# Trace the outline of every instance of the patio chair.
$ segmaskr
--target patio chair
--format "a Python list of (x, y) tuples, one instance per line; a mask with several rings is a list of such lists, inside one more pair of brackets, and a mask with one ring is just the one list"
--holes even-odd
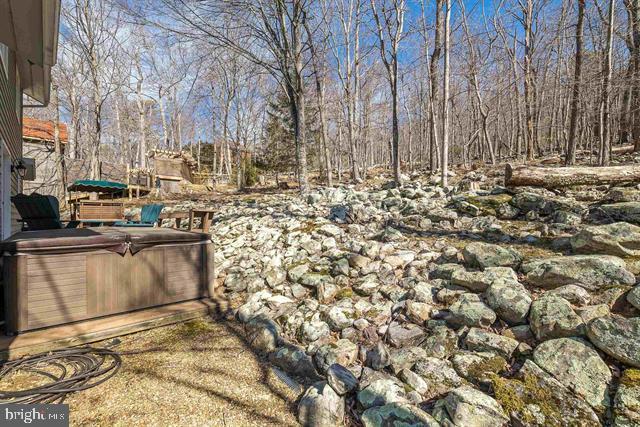
[(127, 227), (153, 227), (158, 221), (161, 212), (164, 206), (163, 204), (150, 204), (148, 205), (144, 205), (141, 210), (140, 221), (120, 221), (115, 223), (114, 226)]
[(18, 220), (23, 223), (22, 228), (23, 231), (50, 230), (51, 229), (75, 228), (80, 224), (76, 221), (69, 221), (66, 225), (60, 220), (59, 205), (58, 199), (54, 196), (35, 193), (27, 195), (21, 193), (10, 198), (22, 219)]

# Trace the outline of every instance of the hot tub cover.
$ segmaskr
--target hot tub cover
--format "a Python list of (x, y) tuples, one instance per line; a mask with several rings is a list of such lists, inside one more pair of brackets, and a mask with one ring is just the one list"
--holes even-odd
[(133, 255), (145, 248), (163, 244), (182, 243), (191, 243), (208, 242), (210, 238), (209, 234), (165, 228), (158, 228), (146, 229), (122, 227), (97, 227), (93, 228), (44, 230), (38, 231), (26, 231), (15, 234), (8, 239), (2, 242), (0, 247), (2, 251), (13, 254), (20, 252), (28, 253), (47, 252), (75, 252), (102, 249), (112, 251), (124, 255), (129, 247)]
[(111, 228), (84, 228), (80, 229), (62, 229), (27, 231), (17, 233), (2, 242), (0, 246), (3, 252), (14, 254), (20, 252), (75, 252), (102, 249), (113, 251), (123, 255), (126, 251), (128, 246), (128, 235), (117, 229)]
[(128, 241), (130, 245), (131, 253), (134, 254), (145, 248), (161, 244), (182, 243), (191, 243), (206, 242), (210, 240), (210, 235), (203, 233), (166, 228), (140, 228), (130, 227), (132, 228), (122, 227), (121, 229), (129, 235)]

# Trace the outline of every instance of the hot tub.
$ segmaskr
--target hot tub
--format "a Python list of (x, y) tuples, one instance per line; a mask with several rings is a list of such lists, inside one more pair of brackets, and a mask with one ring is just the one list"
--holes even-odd
[(161, 228), (96, 227), (81, 229), (68, 229), (21, 232), (2, 242), (4, 273), (6, 327), (7, 333), (15, 333), (178, 302), (212, 296), (214, 282), (213, 245), (208, 234)]

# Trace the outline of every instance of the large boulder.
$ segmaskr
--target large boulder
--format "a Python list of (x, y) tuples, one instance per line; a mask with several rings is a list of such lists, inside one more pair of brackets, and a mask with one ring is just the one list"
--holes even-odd
[(309, 387), (301, 399), (298, 405), (298, 420), (300, 424), (306, 427), (331, 427), (343, 425), (345, 406), (344, 398), (340, 397), (326, 382), (320, 381)]
[(361, 419), (362, 423), (366, 427), (402, 426), (409, 427), (438, 427), (441, 425), (430, 415), (416, 406), (406, 403), (392, 403), (386, 405), (369, 408), (362, 414)]
[(614, 221), (621, 221), (636, 224), (640, 224), (640, 202), (622, 202), (620, 203), (608, 204), (600, 206), (601, 211), (610, 219)]
[(496, 321), (496, 313), (492, 310), (482, 301), (478, 295), (469, 293), (465, 293), (453, 304), (450, 307), (450, 312), (446, 322), (455, 327), (469, 326), (484, 327), (488, 327)]
[(571, 427), (575, 426), (594, 427), (601, 426), (598, 417), (591, 407), (582, 399), (577, 397), (560, 382), (529, 359), (528, 359), (514, 378), (493, 377), (493, 388), (496, 399), (510, 416), (513, 426), (534, 426), (538, 427), (551, 426)]
[(538, 340), (545, 340), (555, 338), (577, 336), (583, 334), (584, 324), (582, 319), (573, 309), (570, 303), (562, 298), (552, 295), (544, 296), (533, 302), (529, 316), (529, 321), (531, 329)]
[(570, 238), (570, 243), (574, 252), (588, 254), (604, 254), (618, 256), (636, 256), (640, 255), (640, 227), (624, 222), (620, 222), (604, 225), (586, 227)]
[(581, 397), (597, 411), (603, 413), (610, 404), (609, 393), (609, 386), (612, 376), (607, 364), (601, 359), (597, 351), (586, 342), (576, 338), (562, 338), (546, 341), (535, 348), (533, 358), (536, 364), (552, 375), (565, 386)]
[(474, 242), (467, 245), (463, 250), (463, 254), (466, 264), (472, 267), (484, 269), (490, 267), (508, 267), (517, 268), (522, 261), (522, 255), (517, 251), (513, 249), (504, 247), (498, 245), (481, 242)]
[(612, 315), (612, 316), (597, 318), (588, 323), (586, 330), (588, 338), (597, 348), (623, 363), (640, 369), (640, 317), (636, 318), (626, 318), (619, 316)]
[(630, 427), (640, 425), (640, 370), (634, 369), (627, 369), (623, 374), (620, 380), (620, 384), (616, 393), (613, 406), (613, 415), (614, 417), (612, 425), (615, 427)]
[(441, 416), (436, 418), (442, 425), (451, 425), (463, 427), (495, 427), (506, 426), (509, 420), (507, 415), (500, 404), (494, 399), (486, 394), (467, 385), (463, 385), (451, 391), (447, 396), (436, 403), (436, 409), (433, 413), (437, 413)]
[(514, 280), (498, 280), (493, 282), (484, 295), (487, 305), (493, 309), (500, 318), (511, 324), (520, 324), (525, 322), (532, 302), (531, 296), (528, 290), (521, 284)]
[(517, 281), (517, 276), (513, 269), (506, 267), (489, 267), (482, 271), (475, 271), (469, 272), (462, 269), (453, 271), (451, 275), (451, 283), (457, 286), (461, 286), (475, 292), (483, 292), (493, 283), (500, 280)]
[(569, 284), (579, 284), (589, 290), (597, 290), (604, 286), (616, 284), (625, 284), (630, 285), (635, 283), (635, 276), (627, 270), (625, 262), (619, 257), (603, 255), (577, 255), (573, 256), (554, 257), (522, 264), (522, 269), (526, 276), (526, 280), (533, 285), (546, 289), (550, 289)]

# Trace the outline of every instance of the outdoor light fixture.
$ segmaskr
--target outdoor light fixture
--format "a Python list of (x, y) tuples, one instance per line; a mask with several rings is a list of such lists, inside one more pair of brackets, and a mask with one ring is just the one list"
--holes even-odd
[(17, 159), (12, 162), (11, 167), (11, 171), (12, 173), (17, 172), (20, 177), (20, 178), (24, 179), (24, 177), (27, 171), (27, 167), (24, 162), (23, 159)]

